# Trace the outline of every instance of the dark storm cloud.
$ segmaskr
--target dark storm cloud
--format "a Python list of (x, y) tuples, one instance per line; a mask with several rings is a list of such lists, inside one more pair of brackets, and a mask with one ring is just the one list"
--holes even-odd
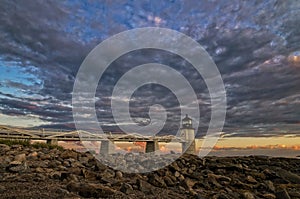
[[(0, 22), (1, 26), (0, 37), (0, 50), (2, 59), (9, 61), (11, 60), (21, 62), (20, 66), (24, 67), (27, 72), (32, 74), (43, 82), (41, 90), (33, 85), (27, 85), (19, 82), (7, 81), (3, 83), (4, 86), (16, 89), (21, 89), (28, 93), (43, 96), (45, 103), (41, 103), (33, 109), (27, 100), (34, 101), (34, 99), (20, 99), (19, 95), (3, 94), (9, 97), (19, 98), (19, 101), (2, 99), (2, 113), (36, 114), (43, 120), (55, 123), (60, 122), (70, 122), (72, 119), (71, 108), (64, 108), (58, 104), (64, 102), (70, 104), (72, 88), (75, 74), (81, 62), (91, 48), (81, 43), (72, 37), (72, 35), (65, 32), (65, 25), (70, 11), (64, 8), (60, 1), (7, 1), (1, 3), (0, 7), (1, 13)], [(28, 66), (34, 66), (38, 70), (33, 70)], [(32, 77), (29, 81), (35, 81)], [(40, 84), (36, 82), (32, 84)]]
[[(74, 80), (79, 66), (89, 51), (105, 38), (121, 31), (133, 28), (157, 25), (178, 30), (192, 37), (205, 47), (216, 63), (222, 75), (227, 92), (228, 108), (225, 130), (229, 136), (234, 130), (239, 135), (243, 134), (256, 136), (261, 135), (268, 136), (271, 131), (279, 133), (276, 128), (288, 129), (291, 124), (291, 129), (296, 132), (300, 116), (300, 105), (299, 101), (300, 85), (300, 71), (298, 67), (293, 67), (287, 62), (286, 58), (291, 52), (299, 50), (300, 42), (300, 4), (296, 1), (264, 1), (260, 2), (244, 1), (201, 1), (189, 2), (183, 1), (154, 3), (157, 1), (129, 2), (123, 4), (113, 3), (108, 4), (92, 2), (86, 4), (79, 1), (70, 2), (52, 1), (29, 1), (2, 1), (0, 5), (0, 58), (4, 61), (15, 61), (29, 73), (33, 74), (35, 78), (28, 80), (33, 84), (26, 84), (12, 80), (0, 82), (0, 87), (7, 87), (22, 90), (28, 94), (41, 96), (31, 98), (9, 93), (1, 92), (1, 113), (12, 115), (34, 114), (46, 121), (52, 122), (53, 126), (60, 126), (65, 123), (68, 127), (72, 126), (72, 113), (70, 107)], [(150, 51), (133, 52), (116, 60), (110, 67), (99, 84), (96, 95), (96, 108), (100, 123), (112, 129), (114, 124), (110, 107), (110, 99), (113, 87), (116, 82), (123, 74), (134, 66), (152, 61), (172, 66), (189, 79), (198, 95), (201, 111), (201, 134), (210, 120), (210, 99), (204, 82), (191, 66), (181, 58), (164, 52)], [(149, 107), (154, 103), (162, 104), (168, 108), (169, 120), (177, 120), (178, 102), (170, 92), (158, 87), (146, 87), (137, 91), (133, 97), (131, 105), (132, 116), (138, 117), (147, 117)], [(156, 22), (154, 18), (161, 19), (161, 23)], [(271, 124), (278, 127), (268, 128)], [(243, 127), (249, 131), (240, 131)]]
[(39, 116), (42, 120), (53, 122), (69, 122), (73, 119), (70, 115), (71, 108), (62, 105), (54, 104), (48, 104), (41, 106), (35, 104), (31, 102), (27, 102), (23, 100), (4, 99), (0, 99), (0, 103), (2, 104), (1, 109), (0, 109), (2, 113), (9, 115), (14, 115), (14, 116), (30, 114)]
[(40, 92), (43, 94), (50, 94), (61, 100), (69, 99), (75, 74), (80, 64), (91, 48), (91, 47), (82, 44), (65, 31), (68, 16), (71, 11), (65, 10), (60, 1), (15, 1), (2, 2), (0, 7), (1, 13), (0, 21), (1, 25), (1, 30), (0, 37), (1, 41), (0, 48), (1, 56), (6, 60), (16, 60), (22, 62), (22, 66), (32, 65), (40, 69), (34, 72), (43, 80), (44, 87)]

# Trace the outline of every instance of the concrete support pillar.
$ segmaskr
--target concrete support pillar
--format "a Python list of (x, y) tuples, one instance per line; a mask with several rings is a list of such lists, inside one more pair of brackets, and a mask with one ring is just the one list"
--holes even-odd
[(58, 140), (56, 139), (48, 139), (47, 142), (47, 144), (54, 145), (58, 145)]
[(185, 153), (190, 154), (194, 154), (195, 156), (196, 152), (195, 140), (188, 142), (183, 142), (182, 145), (182, 152), (186, 151), (185, 152)]
[(144, 152), (149, 153), (154, 152), (158, 150), (159, 150), (159, 148), (158, 141), (156, 140), (152, 141), (147, 141), (146, 144), (146, 151)]
[(101, 141), (100, 152), (101, 154), (106, 155), (114, 153), (114, 146), (113, 142), (112, 142), (108, 140), (103, 140)]

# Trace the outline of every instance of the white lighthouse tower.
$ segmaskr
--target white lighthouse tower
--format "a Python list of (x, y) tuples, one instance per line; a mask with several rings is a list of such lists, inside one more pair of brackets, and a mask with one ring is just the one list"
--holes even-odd
[(193, 127), (192, 123), (192, 119), (188, 117), (187, 113), (185, 117), (185, 118), (182, 119), (182, 128), (180, 129), (181, 133), (181, 137), (186, 141), (183, 143), (182, 144), (182, 151), (189, 154), (196, 154), (195, 141), (195, 130)]

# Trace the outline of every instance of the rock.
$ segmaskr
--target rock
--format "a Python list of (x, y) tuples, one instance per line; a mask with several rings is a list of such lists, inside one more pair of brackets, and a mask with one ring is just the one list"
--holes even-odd
[(57, 160), (52, 160), (54, 161), (49, 162), (48, 167), (51, 168), (56, 168), (60, 166), (61, 164), (61, 162)]
[(176, 171), (180, 171), (181, 170), (177, 163), (175, 162), (173, 162), (170, 166), (172, 170)]
[(247, 176), (246, 180), (250, 183), (257, 183), (257, 181), (251, 176)]
[(63, 151), (60, 155), (61, 158), (65, 159), (74, 158), (72, 159), (77, 159), (78, 155), (77, 156), (77, 152), (70, 150), (67, 150)]
[(42, 156), (41, 154), (39, 158), (42, 160), (50, 160), (51, 159), (51, 155), (49, 154), (43, 154)]
[(28, 157), (37, 157), (38, 155), (39, 154), (35, 151), (31, 152), (29, 155), (28, 153)]
[(69, 161), (65, 160), (66, 161), (63, 161), (62, 165), (66, 167), (71, 167), (71, 165)]
[(9, 165), (12, 166), (22, 165), (22, 162), (21, 161), (17, 161), (15, 160), (11, 162), (10, 161)]
[(219, 181), (225, 181), (230, 182), (231, 180), (231, 178), (225, 176), (213, 174), (208, 174), (208, 176), (216, 179)]
[(72, 168), (68, 168), (68, 172), (76, 175), (80, 175), (82, 172), (82, 171), (80, 168), (76, 167), (70, 167)]
[(148, 182), (157, 187), (167, 187), (163, 179), (156, 174), (152, 174), (154, 175), (150, 175), (149, 178)]
[(38, 168), (36, 167), (44, 168), (48, 168), (49, 164), (50, 161), (45, 161), (47, 160), (43, 161), (40, 160), (36, 161), (30, 162), (30, 167), (33, 168)]
[(102, 172), (101, 172), (100, 176), (103, 178), (109, 179), (110, 178), (114, 178), (115, 176), (115, 172), (111, 169), (107, 169), (105, 170)]
[(223, 187), (222, 186), (222, 185), (218, 183), (214, 175), (208, 175), (208, 182), (209, 182), (215, 186), (219, 188)]
[(276, 197), (276, 198), (281, 199), (291, 199), (287, 191), (285, 190), (287, 189), (282, 189), (280, 190), (275, 193)]
[(72, 181), (68, 183), (67, 186), (66, 185), (68, 191), (73, 192), (78, 192), (80, 188), (81, 184), (77, 182)]
[(0, 194), (4, 193), (6, 190), (6, 188), (4, 186), (0, 185)]
[(300, 184), (300, 176), (296, 174), (289, 171), (287, 171), (283, 169), (279, 169), (277, 172), (278, 175), (282, 178), (288, 181), (293, 183)]
[(253, 185), (251, 184), (247, 184), (242, 182), (238, 179), (234, 179), (232, 183), (232, 185), (233, 185), (237, 188), (242, 188), (248, 190), (252, 190), (253, 189)]
[(146, 194), (152, 194), (153, 192), (154, 187), (149, 183), (143, 180), (137, 179), (137, 185), (139, 190)]
[(183, 181), (185, 178), (182, 174), (178, 177), (179, 182), (180, 181)]
[(18, 144), (13, 144), (15, 145), (11, 145), (11, 149), (18, 150), (22, 150), (23, 146)]
[(194, 164), (192, 164), (191, 166), (190, 164), (189, 170), (191, 171), (195, 171), (197, 168), (198, 167)]
[(86, 183), (78, 183), (71, 181), (67, 186), (67, 190), (73, 192), (77, 193), (82, 196), (84, 197), (91, 198), (107, 197), (114, 194), (117, 191), (111, 188), (100, 184)]
[(214, 199), (231, 199), (231, 196), (227, 195), (229, 194), (223, 193), (219, 193), (215, 195), (211, 198)]
[(184, 187), (180, 186), (178, 186), (178, 189), (183, 192), (186, 192), (186, 189)]
[(14, 172), (25, 172), (27, 169), (26, 165), (22, 164), (21, 165), (15, 166), (10, 167), (9, 170), (9, 171)]
[(175, 171), (174, 176), (178, 178), (181, 174), (177, 171)]
[(168, 176), (165, 176), (163, 177), (164, 181), (168, 187), (171, 187), (175, 185), (176, 184), (172, 179), (172, 178)]
[(70, 174), (68, 177), (68, 179), (73, 181), (78, 182), (79, 181), (77, 176), (73, 174)]
[(156, 164), (155, 161), (150, 159), (151, 160), (147, 159), (144, 159), (140, 160), (141, 165), (146, 168), (151, 168)]
[(19, 154), (14, 157), (14, 161), (17, 161), (22, 162), (26, 160), (26, 154), (24, 153), (20, 154)]
[(45, 171), (43, 168), (37, 167), (35, 170), (36, 173), (44, 173)]
[[(201, 159), (196, 156), (185, 154), (169, 166), (149, 173), (140, 174), (118, 171), (108, 167), (98, 161), (90, 153), (80, 153), (73, 151), (63, 151), (44, 149), (36, 149), (23, 147), (22, 150), (12, 148), (6, 153), (0, 153), (0, 196), (1, 192), (17, 194), (29, 190), (37, 190), (34, 194), (45, 191), (46, 195), (34, 195), (33, 198), (46, 198), (51, 196), (58, 198), (72, 198), (76, 197), (87, 198), (159, 198), (194, 198), (237, 199), (242, 198), (247, 199), (260, 198), (271, 199), (300, 198), (298, 179), (300, 172), (299, 166), (300, 160), (287, 158), (247, 157), (208, 157)], [(146, 165), (154, 161), (148, 161), (147, 157), (142, 154), (140, 159), (132, 154), (127, 157), (130, 161), (122, 163), (123, 154), (115, 154), (108, 158), (116, 165), (120, 165), (124, 168), (132, 168), (134, 172), (139, 169), (137, 162), (143, 161)], [(171, 159), (171, 153), (166, 155), (154, 157), (156, 163), (155, 167)], [(6, 195), (12, 198), (16, 195)], [(38, 189), (33, 186), (38, 186)]]
[(193, 180), (192, 180), (188, 178), (187, 177), (184, 181), (183, 186), (184, 188), (185, 186), (186, 190), (192, 190), (194, 185), (198, 182)]
[(130, 194), (134, 193), (134, 191), (131, 185), (127, 183), (122, 183), (120, 190), (122, 192), (126, 194)]
[(29, 160), (37, 160), (38, 158), (38, 154), (35, 150), (34, 152), (28, 154), (26, 159)]
[(83, 164), (89, 163), (88, 162), (90, 158), (89, 157), (85, 157), (79, 156), (81, 157), (78, 157), (79, 162)]
[(65, 189), (59, 188), (56, 190), (56, 194), (57, 193), (61, 195), (65, 195), (69, 194), (69, 191)]
[(36, 179), (35, 177), (36, 181), (45, 181), (47, 177), (48, 176), (43, 175), (45, 174), (37, 173), (36, 175)]
[(114, 194), (117, 191), (107, 186), (104, 186), (100, 184), (84, 184), (79, 192), (79, 194), (85, 197), (107, 197)]
[(292, 198), (300, 198), (300, 189), (298, 188), (294, 188), (296, 189), (290, 189), (288, 192), (289, 196)]
[(8, 167), (8, 171), (13, 172), (25, 172), (28, 168), (27, 162), (13, 161), (11, 162), (10, 162)]
[(3, 144), (0, 144), (0, 153), (7, 153), (5, 152), (10, 151), (11, 148), (7, 145)]
[(78, 182), (79, 181), (77, 176), (68, 172), (61, 172), (61, 180), (65, 180), (69, 181)]
[(266, 175), (264, 173), (256, 172), (251, 172), (251, 174), (254, 178), (255, 176), (255, 179), (260, 179), (265, 180), (266, 179)]
[(263, 197), (267, 199), (276, 199), (276, 196), (273, 194), (267, 193), (269, 194), (263, 194)]
[(246, 191), (248, 192), (244, 192), (243, 195), (244, 199), (255, 199), (255, 197), (253, 193)]
[(118, 180), (119, 179), (123, 178), (123, 173), (121, 171), (117, 171), (115, 172), (115, 176)]
[[(96, 180), (97, 176), (97, 173), (86, 169), (83, 169), (81, 170), (78, 168), (82, 173), (83, 177), (87, 180), (91, 181)], [(81, 173), (79, 172), (80, 173), (73, 172), (73, 173), (78, 175)]]
[(265, 181), (264, 183), (267, 187), (269, 191), (275, 192), (275, 188), (273, 184), (270, 180)]
[(49, 172), (48, 176), (53, 179), (61, 179), (61, 173), (57, 171), (54, 171), (50, 173)]
[(83, 164), (75, 160), (74, 162), (71, 162), (71, 167), (73, 167), (84, 168)]

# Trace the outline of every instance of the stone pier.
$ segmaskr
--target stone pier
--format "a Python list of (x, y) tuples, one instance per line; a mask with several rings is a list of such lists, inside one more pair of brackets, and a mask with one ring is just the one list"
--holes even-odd
[(146, 147), (145, 152), (148, 153), (154, 152), (160, 149), (159, 148), (158, 141), (156, 140), (152, 140), (154, 141), (147, 141), (146, 143)]
[(56, 139), (49, 139), (45, 142), (48, 144), (53, 145), (58, 145), (58, 140)]
[(100, 152), (101, 154), (106, 155), (114, 153), (114, 145), (112, 141), (107, 140), (103, 140), (101, 141)]

